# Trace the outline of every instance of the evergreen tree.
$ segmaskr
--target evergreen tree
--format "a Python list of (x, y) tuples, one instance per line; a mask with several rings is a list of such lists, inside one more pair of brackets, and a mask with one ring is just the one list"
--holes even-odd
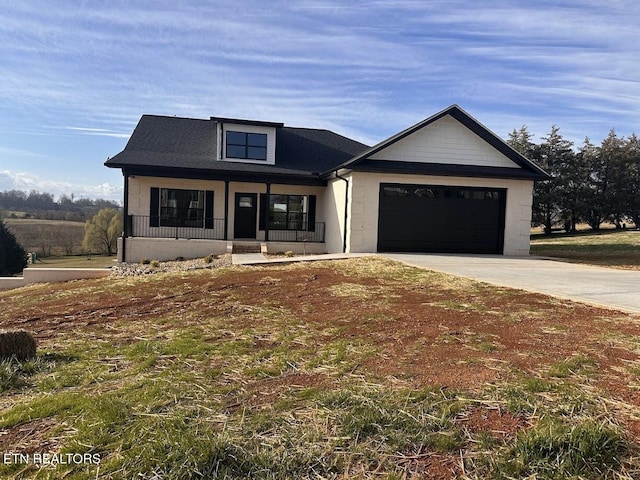
[(518, 130), (513, 130), (509, 135), (507, 142), (514, 149), (524, 156), (530, 159), (533, 154), (536, 147), (535, 143), (532, 141), (533, 135), (528, 130), (528, 126), (524, 125)]
[(602, 143), (600, 148), (601, 162), (607, 165), (608, 177), (608, 193), (606, 197), (610, 220), (616, 225), (616, 228), (621, 228), (628, 211), (628, 206), (632, 199), (633, 186), (631, 184), (631, 176), (629, 175), (631, 168), (631, 159), (628, 152), (626, 139), (617, 137), (615, 130), (611, 130), (608, 136)]
[(23, 271), (27, 264), (26, 252), (22, 246), (17, 241), (13, 233), (9, 231), (1, 217), (0, 220), (0, 276), (13, 276)]
[(563, 173), (573, 161), (574, 154), (572, 150), (572, 143), (564, 139), (559, 132), (559, 128), (554, 125), (547, 137), (543, 137), (543, 143), (533, 149), (530, 159), (534, 161), (553, 178), (544, 181), (536, 182), (534, 189), (533, 214), (534, 222), (543, 225), (546, 234), (551, 234), (553, 225), (562, 219), (563, 203)]
[(627, 160), (628, 172), (628, 190), (626, 194), (627, 200), (626, 211), (626, 215), (634, 224), (638, 229), (640, 226), (640, 139), (634, 134), (626, 141), (625, 152)]
[(599, 230), (601, 223), (608, 217), (608, 201), (606, 197), (608, 193), (608, 171), (605, 164), (602, 160), (599, 150), (587, 137), (580, 150), (580, 155), (587, 166), (589, 171), (589, 181), (583, 197), (584, 206), (583, 211), (584, 219), (593, 230)]

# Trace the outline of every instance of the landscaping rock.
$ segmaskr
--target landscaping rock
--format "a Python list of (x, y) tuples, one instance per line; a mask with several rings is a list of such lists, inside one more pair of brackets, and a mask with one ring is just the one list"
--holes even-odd
[(119, 263), (111, 268), (111, 276), (119, 277), (144, 275), (167, 272), (188, 271), (202, 269), (210, 269), (226, 267), (232, 265), (232, 260), (231, 255), (227, 254), (215, 258), (211, 257), (188, 260), (159, 262), (153, 261), (148, 264), (132, 263)]

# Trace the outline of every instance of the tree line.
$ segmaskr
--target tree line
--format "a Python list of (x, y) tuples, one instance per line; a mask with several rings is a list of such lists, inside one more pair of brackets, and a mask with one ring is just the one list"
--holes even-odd
[(587, 137), (576, 151), (573, 142), (564, 139), (554, 124), (549, 134), (542, 138), (542, 143), (533, 143), (532, 135), (525, 126), (510, 133), (507, 143), (549, 173), (551, 179), (536, 182), (534, 189), (532, 222), (542, 226), (548, 235), (558, 225), (570, 232), (575, 232), (577, 224), (584, 222), (597, 231), (605, 221), (612, 222), (616, 228), (624, 228), (632, 222), (636, 227), (640, 227), (640, 139), (634, 134), (627, 138), (619, 137), (613, 129), (599, 145), (595, 145)]
[(119, 209), (120, 205), (116, 202), (102, 199), (75, 198), (75, 194), (63, 195), (56, 201), (53, 195), (49, 193), (32, 190), (28, 192), (17, 190), (9, 190), (0, 192), (0, 210), (27, 212), (26, 216), (33, 218), (51, 220), (85, 221), (91, 218), (104, 208), (112, 208)]

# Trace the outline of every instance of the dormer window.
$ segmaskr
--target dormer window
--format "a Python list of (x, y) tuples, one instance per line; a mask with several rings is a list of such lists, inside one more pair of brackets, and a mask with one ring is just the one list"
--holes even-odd
[(226, 158), (253, 160), (258, 160), (267, 161), (267, 134), (257, 133), (250, 133), (234, 131), (226, 131)]

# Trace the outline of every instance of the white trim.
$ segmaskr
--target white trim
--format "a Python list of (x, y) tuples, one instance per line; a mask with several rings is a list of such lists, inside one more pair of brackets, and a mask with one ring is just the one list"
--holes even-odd
[[(244, 163), (264, 165), (275, 165), (276, 135), (276, 129), (273, 127), (227, 123), (223, 123), (221, 128), (219, 144), (222, 144), (220, 152), (221, 157), (221, 161), (240, 163)], [(226, 157), (226, 133), (230, 131), (245, 133), (250, 133), (267, 134), (266, 160), (241, 159), (229, 157)]]

